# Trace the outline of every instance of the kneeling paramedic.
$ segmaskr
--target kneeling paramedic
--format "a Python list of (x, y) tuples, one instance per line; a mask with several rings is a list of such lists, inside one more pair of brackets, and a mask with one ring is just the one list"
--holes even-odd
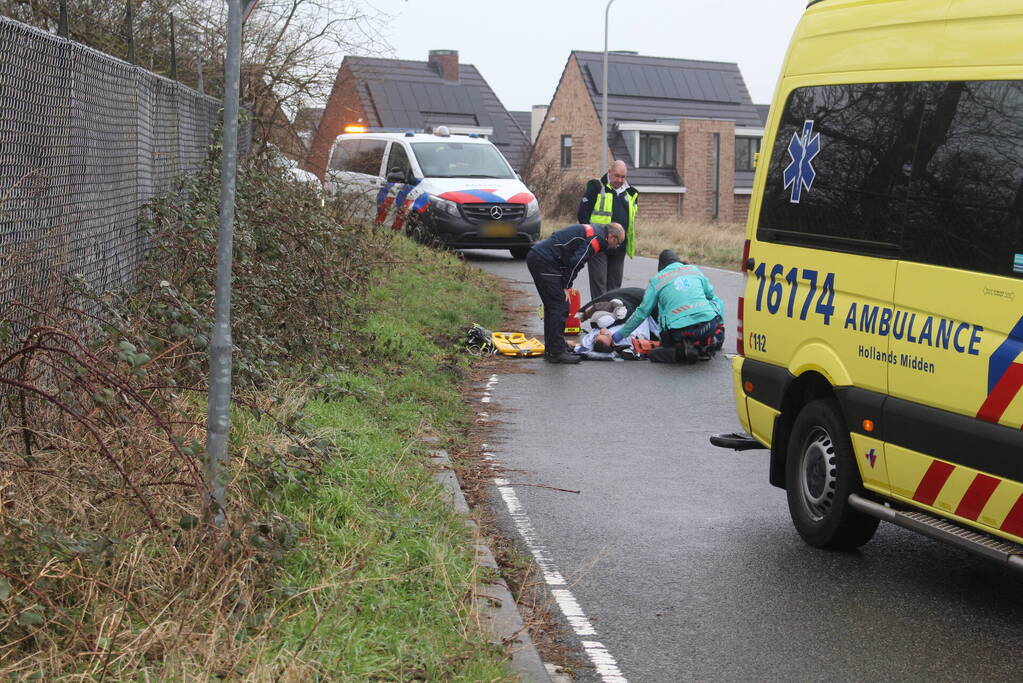
[(667, 249), (661, 252), (658, 263), (659, 271), (649, 282), (640, 305), (613, 336), (614, 344), (620, 344), (644, 320), (655, 305), (658, 309), (661, 348), (651, 353), (651, 361), (693, 363), (699, 357), (710, 358), (723, 342), (724, 304), (714, 293), (711, 283), (696, 266), (681, 262), (673, 250)]
[(540, 296), (543, 306), (545, 357), (549, 363), (578, 363), (581, 357), (570, 352), (564, 338), (564, 327), (568, 312), (568, 290), (578, 274), (592, 255), (620, 245), (625, 237), (624, 228), (615, 222), (604, 225), (577, 224), (560, 229), (547, 238), (534, 244), (527, 257), (526, 262)]

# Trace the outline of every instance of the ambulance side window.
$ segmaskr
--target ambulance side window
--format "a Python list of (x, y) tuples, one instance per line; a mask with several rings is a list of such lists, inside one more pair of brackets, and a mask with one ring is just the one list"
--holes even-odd
[(792, 91), (785, 106), (771, 156), (758, 226), (758, 239), (878, 256), (897, 256), (906, 206), (910, 167), (923, 109), (914, 85), (903, 83), (870, 83), (808, 87)]
[(912, 186), (906, 225), (904, 259), (1000, 275), (1023, 277), (1023, 115), (1023, 83), (1011, 81), (920, 83), (928, 104), (912, 169)]

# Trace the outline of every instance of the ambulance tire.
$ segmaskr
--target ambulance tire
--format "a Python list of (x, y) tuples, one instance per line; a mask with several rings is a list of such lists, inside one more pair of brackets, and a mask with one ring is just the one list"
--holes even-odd
[(871, 539), (880, 520), (855, 510), (849, 505), (848, 495), (863, 491), (849, 434), (836, 401), (832, 398), (813, 400), (802, 408), (793, 426), (786, 459), (786, 487), (790, 514), (797, 531), (810, 546), (831, 549), (850, 549), (859, 547)]

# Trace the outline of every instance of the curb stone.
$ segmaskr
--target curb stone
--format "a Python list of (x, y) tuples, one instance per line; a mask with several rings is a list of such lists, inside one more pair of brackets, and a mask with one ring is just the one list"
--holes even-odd
[[(561, 683), (571, 680), (558, 674), (552, 678), (550, 670), (556, 668), (543, 663), (533, 643), (505, 581), (499, 577), (496, 583), (478, 585), (475, 607), (484, 625), (491, 634), (491, 641), (511, 653), (511, 669), (521, 680), (536, 683)], [(469, 516), (469, 509), (447, 452), (441, 449), (430, 449), (429, 454), (437, 470), (434, 475), (435, 480), (443, 485), (454, 508), (465, 520), (466, 525), (474, 529), (478, 526)], [(489, 546), (477, 543), (476, 552), (480, 565), (498, 571), (498, 566)]]

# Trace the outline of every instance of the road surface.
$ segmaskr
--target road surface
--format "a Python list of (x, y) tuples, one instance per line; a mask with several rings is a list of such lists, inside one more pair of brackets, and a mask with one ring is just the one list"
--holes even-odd
[[(488, 384), (488, 396), (502, 410), (487, 451), (508, 471), (494, 499), (504, 531), (539, 560), (576, 644), (595, 668), (578, 671), (576, 681), (634, 682), (808, 680), (853, 681), (927, 680), (1014, 680), (1020, 677), (1019, 653), (1023, 650), (1023, 576), (896, 527), (882, 523), (874, 539), (858, 551), (838, 554), (806, 546), (790, 524), (784, 491), (767, 484), (767, 451), (735, 453), (710, 446), (708, 434), (738, 430), (727, 360), (722, 356), (691, 367), (644, 362), (587, 362), (574, 366), (548, 364), (539, 359), (507, 359), (508, 363), (531, 363), (536, 373), (497, 373)], [(512, 260), (506, 251), (465, 251), (467, 261), (507, 280), (540, 303), (523, 261)], [(739, 273), (707, 268), (706, 273), (728, 309), (726, 351), (734, 351), (735, 307), (742, 280)], [(625, 286), (642, 286), (656, 270), (656, 260), (639, 258), (626, 262)], [(541, 321), (532, 318), (528, 334), (542, 336)], [(576, 284), (588, 301), (585, 272)]]

